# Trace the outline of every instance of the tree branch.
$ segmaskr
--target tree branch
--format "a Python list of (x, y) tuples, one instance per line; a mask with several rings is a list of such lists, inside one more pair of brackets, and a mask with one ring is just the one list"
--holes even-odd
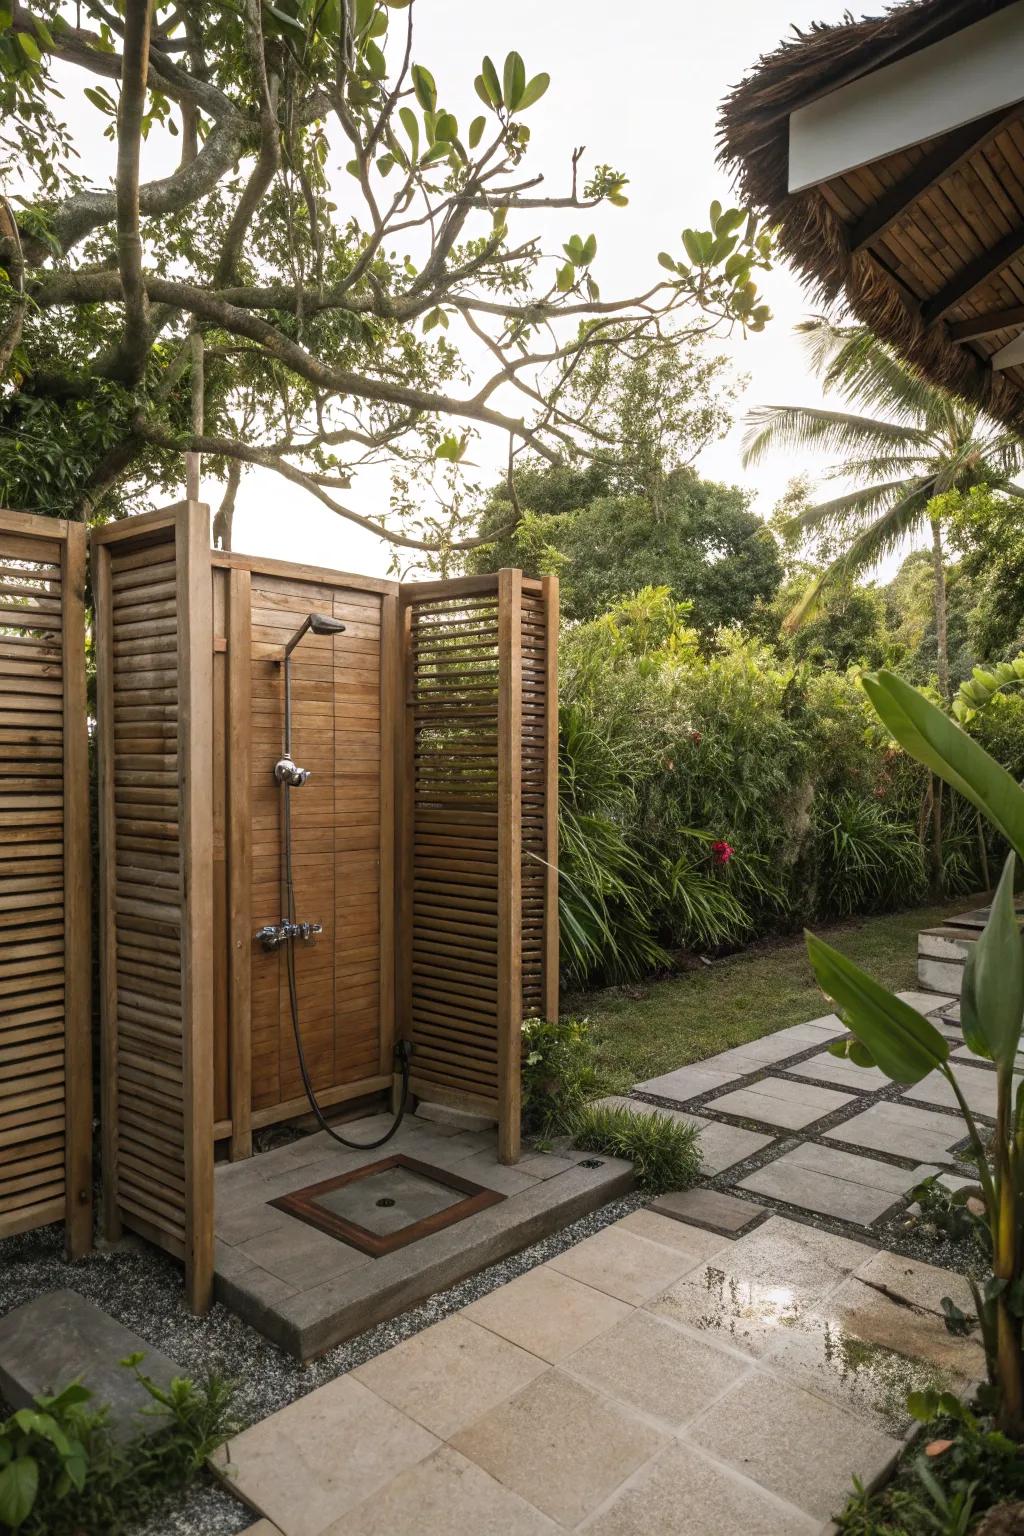
[(147, 296), (144, 279), (139, 196), (141, 131), (145, 105), (152, 10), (150, 0), (127, 0), (121, 92), (117, 116), (117, 151), (116, 186), (118, 262), (125, 306), (125, 332), (113, 370), (134, 383), (141, 377), (151, 343)]

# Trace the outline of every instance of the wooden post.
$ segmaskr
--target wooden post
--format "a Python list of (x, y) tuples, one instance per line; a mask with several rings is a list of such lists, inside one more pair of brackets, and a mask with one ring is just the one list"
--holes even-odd
[(118, 1201), (118, 1072), (115, 885), (116, 881), (116, 852), (114, 790), (114, 740), (112, 607), (110, 548), (91, 540), (91, 564), (94, 604), (96, 666), (99, 857), (100, 1025), (102, 1189), (102, 1228), (107, 1242), (117, 1242), (123, 1233)]
[(204, 504), (188, 500), (179, 510), (176, 529), (178, 637), (178, 771), (180, 804), (181, 898), (181, 966), (184, 1033), (184, 1080), (185, 1256), (187, 1297), (193, 1312), (205, 1313), (213, 1297), (213, 1024), (212, 611), (209, 510)]
[(542, 589), (545, 624), (546, 665), (544, 706), (545, 748), (544, 757), (545, 837), (544, 965), (543, 988), (545, 1017), (550, 1021), (557, 1020), (559, 1013), (559, 975), (560, 959), (559, 926), (558, 826), (559, 758), (558, 661), (559, 619), (559, 579), (555, 574), (543, 578)]
[(379, 869), (380, 953), (380, 1048), (379, 1069), (382, 1075), (394, 1073), (394, 1049), (396, 1037), (396, 936), (397, 926), (395, 873), (396, 865), (396, 781), (398, 765), (399, 715), (402, 708), (402, 678), (399, 624), (398, 597), (385, 595), (381, 600), (380, 663), (380, 818)]
[(91, 905), (88, 747), (85, 654), (85, 614), (86, 530), (82, 523), (67, 523), (62, 565), (63, 625), (62, 656), (63, 671), (64, 929), (66, 1148), (66, 1241), (69, 1257), (78, 1258), (91, 1249), (93, 1216), (92, 1181), (91, 952)]
[(498, 651), (499, 673), (498, 732), (498, 992), (497, 1004), (499, 1109), (498, 1156), (502, 1163), (514, 1163), (520, 1156), (522, 986), (522, 755), (522, 572), (503, 568), (498, 577)]
[(251, 576), (249, 570), (233, 569), (228, 572), (227, 701), (226, 735), (227, 771), (227, 830), (230, 1106), (232, 1124), (230, 1154), (232, 1161), (252, 1155), (252, 1031), (251, 1008), (252, 934), (251, 907), (252, 848), (251, 793)]
[(413, 1036), (412, 935), (414, 854), (413, 842), (414, 804), (415, 730), (409, 699), (412, 685), (410, 667), (412, 605), (400, 599), (397, 620), (397, 732), (396, 749), (397, 771), (397, 843), (396, 876), (397, 940), (395, 948), (396, 988), (396, 1021), (398, 1037), (411, 1040)]

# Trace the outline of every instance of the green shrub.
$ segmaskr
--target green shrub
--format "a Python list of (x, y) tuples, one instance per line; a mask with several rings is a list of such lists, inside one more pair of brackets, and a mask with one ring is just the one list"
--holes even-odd
[(523, 1022), (522, 1112), (523, 1130), (528, 1134), (548, 1137), (569, 1132), (583, 1106), (600, 1090), (593, 1066), (593, 1048), (586, 1019), (567, 1019), (554, 1022), (533, 1018)]
[(701, 1164), (697, 1127), (664, 1114), (637, 1111), (625, 1107), (588, 1104), (577, 1113), (573, 1132), (574, 1142), (579, 1149), (633, 1161), (639, 1187), (653, 1194), (692, 1187), (699, 1175)]
[(140, 1354), (123, 1361), (154, 1400), (154, 1415), (163, 1422), (151, 1433), (122, 1444), (111, 1434), (106, 1408), (93, 1406), (90, 1392), (76, 1381), (55, 1396), (37, 1398), (35, 1409), (21, 1409), (0, 1425), (0, 1529), (16, 1531), (22, 1536), (80, 1536), (93, 1532), (116, 1536), (156, 1513), (172, 1495), (193, 1481), (214, 1449), (235, 1433), (231, 1386), (211, 1373), (201, 1385), (177, 1377), (165, 1391), (140, 1371)]
[(926, 895), (927, 887), (923, 848), (913, 826), (895, 819), (878, 801), (847, 792), (834, 799), (827, 799), (815, 807), (813, 860), (817, 876), (815, 914), (822, 917), (844, 917), (863, 911), (883, 911), (901, 906), (911, 906)]

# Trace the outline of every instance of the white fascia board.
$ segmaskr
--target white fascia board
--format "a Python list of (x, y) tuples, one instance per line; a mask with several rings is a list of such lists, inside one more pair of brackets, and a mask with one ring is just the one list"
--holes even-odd
[(998, 371), (1024, 363), (1024, 333), (1016, 337), (990, 357), (990, 364), (992, 369)]
[(908, 56), (848, 84), (792, 113), (789, 120), (789, 192), (803, 190), (891, 153), (942, 134), (1024, 99), (1024, 0), (1017, 0), (1006, 8)]

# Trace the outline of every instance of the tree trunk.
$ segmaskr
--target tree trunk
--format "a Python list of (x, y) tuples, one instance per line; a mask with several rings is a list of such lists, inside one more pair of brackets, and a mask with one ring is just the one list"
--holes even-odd
[(932, 518), (932, 543), (934, 586), (934, 606), (936, 626), (937, 668), (939, 691), (944, 702), (948, 702), (950, 697), (950, 678), (948, 644), (947, 597), (944, 565), (944, 550), (940, 523), (937, 518)]
[(233, 518), (241, 473), (241, 462), (236, 459), (229, 459), (227, 466), (227, 480), (225, 493), (220, 506), (213, 519), (212, 530), (214, 547), (229, 552), (232, 547), (232, 536)]

